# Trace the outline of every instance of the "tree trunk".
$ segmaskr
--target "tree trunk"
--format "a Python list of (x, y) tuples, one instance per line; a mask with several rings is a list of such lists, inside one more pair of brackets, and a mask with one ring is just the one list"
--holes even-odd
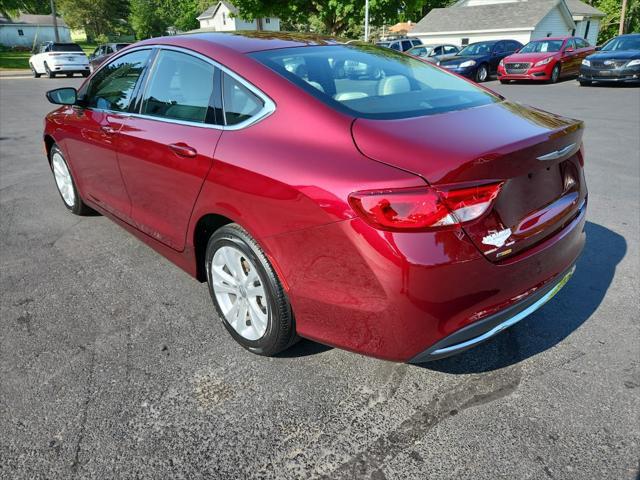
[(619, 29), (619, 33), (620, 35), (624, 34), (625, 28), (625, 20), (627, 5), (627, 0), (622, 0), (621, 15)]

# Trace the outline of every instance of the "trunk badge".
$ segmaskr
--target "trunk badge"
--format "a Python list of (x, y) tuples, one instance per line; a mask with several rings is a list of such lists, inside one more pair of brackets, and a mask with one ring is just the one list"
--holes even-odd
[(573, 152), (576, 146), (576, 143), (573, 143), (563, 148), (547, 154), (537, 157), (537, 159), (543, 161), (554, 160), (560, 158)]
[(507, 229), (495, 232), (493, 232), (486, 236), (482, 239), (482, 243), (486, 245), (490, 245), (499, 248), (503, 246), (511, 235), (511, 231), (508, 227)]

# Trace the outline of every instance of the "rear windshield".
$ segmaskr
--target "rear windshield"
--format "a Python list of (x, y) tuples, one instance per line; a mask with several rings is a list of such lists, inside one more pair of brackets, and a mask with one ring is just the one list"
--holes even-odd
[(563, 40), (547, 40), (543, 41), (536, 41), (530, 42), (520, 49), (520, 53), (536, 53), (553, 52), (557, 52), (561, 50), (563, 44)]
[(82, 48), (79, 45), (70, 43), (55, 43), (57, 44), (52, 44), (50, 51), (57, 52), (83, 52)]
[(500, 101), (500, 98), (460, 78), (429, 64), (393, 50), (371, 46), (341, 45), (288, 48), (256, 52), (251, 56), (331, 106), (354, 116), (377, 119), (405, 118), (439, 113), (478, 106)]

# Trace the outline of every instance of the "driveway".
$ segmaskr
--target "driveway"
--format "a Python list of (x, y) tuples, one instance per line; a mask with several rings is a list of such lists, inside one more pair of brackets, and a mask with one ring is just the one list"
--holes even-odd
[(42, 116), (51, 108), (42, 95), (48, 88), (80, 84), (81, 79), (1, 79), (0, 87), (0, 478), (217, 478), (444, 479), (637, 479), (640, 447), (639, 239), (640, 90), (627, 88), (579, 88), (574, 80), (551, 85), (486, 84), (512, 99), (585, 121), (586, 174), (589, 186), (588, 242), (573, 279), (554, 300), (524, 321), (485, 344), (456, 357), (421, 366), (390, 363), (304, 341), (277, 359), (250, 355), (230, 338), (214, 313), (207, 289), (104, 217), (74, 217), (63, 208), (41, 149)]

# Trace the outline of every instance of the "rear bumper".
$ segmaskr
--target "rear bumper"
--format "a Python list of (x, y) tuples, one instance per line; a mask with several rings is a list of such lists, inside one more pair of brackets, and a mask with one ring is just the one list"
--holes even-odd
[(469, 349), (493, 337), (504, 330), (514, 325), (539, 309), (553, 297), (566, 283), (571, 277), (576, 269), (574, 264), (567, 271), (559, 275), (555, 279), (528, 296), (523, 300), (457, 331), (433, 345), (410, 360), (409, 363), (423, 363), (451, 356)]
[(85, 73), (89, 72), (89, 65), (79, 64), (54, 64), (49, 67), (52, 72), (57, 73)]

